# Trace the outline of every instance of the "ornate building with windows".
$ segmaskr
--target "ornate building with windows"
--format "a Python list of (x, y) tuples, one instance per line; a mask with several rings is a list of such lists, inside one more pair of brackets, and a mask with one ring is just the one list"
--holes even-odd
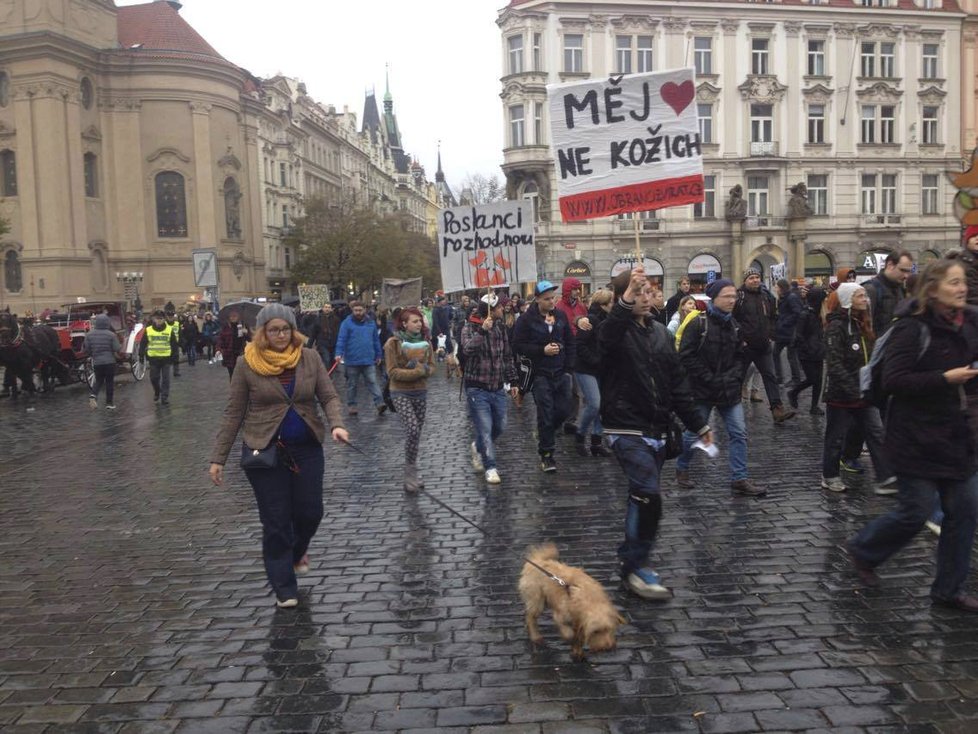
[(111, 0), (11, 0), (0, 7), (0, 215), (11, 222), (11, 231), (0, 239), (0, 254), (5, 264), (1, 306), (20, 312), (58, 306), (79, 299), (124, 298), (123, 273), (142, 273), (137, 292), (144, 307), (183, 302), (195, 292), (191, 250), (204, 247), (217, 249), (222, 300), (264, 291), (264, 258), (261, 248), (261, 212), (258, 187), (256, 119), (260, 108), (255, 86), (246, 72), (224, 59), (180, 17), (178, 2), (155, 2), (117, 9)]
[(503, 62), (502, 101), (506, 132), (504, 166), (508, 197), (532, 199), (536, 211), (540, 277), (554, 279), (570, 274), (598, 287), (634, 257), (634, 224), (629, 216), (576, 223), (561, 223), (548, 132), (546, 84), (688, 66), (696, 69), (696, 100), (705, 170), (705, 203), (638, 214), (646, 267), (672, 291), (680, 276), (689, 275), (698, 290), (711, 278), (730, 275), (736, 280), (746, 267), (784, 265), (787, 276), (826, 279), (839, 267), (855, 267), (862, 277), (874, 274), (881, 255), (906, 248), (920, 260), (932, 259), (959, 245), (959, 227), (950, 207), (954, 192), (944, 173), (959, 170), (962, 156), (962, 90), (974, 107), (973, 83), (958, 84), (964, 15), (956, 0), (771, 0), (767, 2), (638, 0), (589, 4), (562, 0), (514, 0), (498, 14)]

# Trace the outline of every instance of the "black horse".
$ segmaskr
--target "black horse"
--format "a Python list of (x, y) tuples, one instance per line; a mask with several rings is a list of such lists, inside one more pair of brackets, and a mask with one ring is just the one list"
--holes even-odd
[(33, 326), (28, 319), (22, 324), (15, 315), (0, 312), (0, 366), (5, 367), (4, 392), (16, 398), (19, 392), (18, 379), (21, 388), (32, 394), (36, 391), (33, 376), (34, 369), (40, 370), (45, 391), (52, 390), (56, 377), (65, 385), (70, 379), (69, 371), (60, 358), (60, 343), (57, 332), (48, 325)]

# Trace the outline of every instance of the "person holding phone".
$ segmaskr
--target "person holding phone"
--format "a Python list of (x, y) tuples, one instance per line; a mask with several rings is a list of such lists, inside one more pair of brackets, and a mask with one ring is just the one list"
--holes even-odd
[[(899, 508), (872, 521), (847, 543), (847, 548), (853, 567), (865, 585), (876, 586), (880, 581), (874, 570), (908, 543), (922, 530), (932, 511), (936, 494), (945, 514), (937, 550), (937, 570), (929, 593), (934, 604), (978, 614), (978, 599), (966, 592), (978, 513), (978, 457), (965, 399), (978, 393), (978, 311), (966, 306), (967, 287), (965, 270), (958, 261), (948, 259), (930, 262), (917, 283), (914, 299), (907, 304), (908, 313), (892, 325), (883, 365), (883, 389), (890, 394), (884, 448), (897, 475)], [(925, 327), (930, 339), (921, 339)]]

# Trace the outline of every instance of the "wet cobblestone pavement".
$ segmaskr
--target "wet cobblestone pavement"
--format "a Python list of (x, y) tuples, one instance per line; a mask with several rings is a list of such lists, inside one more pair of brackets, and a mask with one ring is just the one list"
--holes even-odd
[[(255, 503), (242, 472), (230, 461), (225, 488), (213, 488), (206, 479), (206, 459), (226, 396), (227, 373), (204, 362), (175, 381), (169, 408), (154, 407), (149, 385), (120, 378), (116, 412), (90, 411), (81, 390), (0, 406), (0, 727), (4, 732), (422, 731), (500, 733), (837, 731), (975, 733), (978, 729), (978, 634), (975, 619), (929, 606), (935, 539), (926, 531), (882, 570), (881, 588), (861, 589), (838, 547), (850, 533), (894, 502), (863, 489), (836, 496), (817, 489), (821, 424), (805, 414), (781, 429), (773, 427), (766, 406), (751, 408), (750, 472), (770, 493), (759, 501), (730, 497), (724, 459), (711, 466), (700, 457), (692, 470), (698, 489), (679, 492), (667, 464), (664, 518), (654, 564), (676, 596), (667, 604), (646, 603), (619, 590), (615, 561), (626, 497), (615, 460), (571, 458), (572, 438), (562, 437), (556, 476), (539, 472), (532, 439), (533, 402), (510, 413), (510, 429), (501, 442), (502, 485), (491, 489), (468, 466), (469, 430), (458, 397), (458, 382), (433, 381), (420, 462), (428, 491), (489, 530), (488, 538), (424, 496), (405, 498), (398, 481), (402, 457), (398, 418), (365, 411), (350, 423), (352, 438), (371, 454), (366, 458), (340, 446), (327, 448), (326, 517), (310, 551), (312, 571), (300, 581), (302, 604), (298, 610), (276, 610), (265, 584)], [(507, 550), (546, 540), (557, 542), (564, 561), (582, 566), (606, 586), (629, 622), (620, 632), (618, 649), (575, 663), (546, 615), (542, 626), (548, 645), (535, 651), (528, 643), (515, 584), (521, 562)]]

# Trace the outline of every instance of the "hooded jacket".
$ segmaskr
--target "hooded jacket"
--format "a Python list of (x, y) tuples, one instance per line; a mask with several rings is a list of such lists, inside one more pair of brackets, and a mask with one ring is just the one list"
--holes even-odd
[(739, 287), (737, 301), (733, 314), (740, 327), (740, 335), (751, 350), (764, 351), (770, 350), (770, 341), (777, 318), (777, 305), (773, 296), (762, 284), (757, 291), (750, 291), (744, 286)]
[(825, 344), (826, 382), (823, 398), (826, 403), (846, 407), (854, 407), (865, 404), (860, 386), (859, 369), (868, 363), (872, 353), (873, 341), (864, 337), (857, 323), (852, 320), (849, 309), (829, 313), (826, 319), (824, 340)]
[(825, 291), (814, 287), (809, 293), (802, 312), (799, 317), (796, 325), (794, 339), (800, 361), (821, 362), (825, 357), (824, 332), (820, 312), (826, 297)]
[(122, 349), (119, 339), (112, 329), (110, 317), (105, 314), (98, 314), (93, 321), (93, 328), (85, 335), (83, 349), (84, 353), (92, 359), (92, 365), (97, 366), (115, 364), (117, 360), (116, 356)]
[(563, 280), (561, 289), (562, 297), (556, 304), (556, 308), (564, 314), (571, 329), (571, 333), (576, 336), (577, 332), (576, 322), (580, 318), (587, 315), (588, 311), (586, 306), (580, 298), (572, 303), (570, 297), (571, 292), (576, 289), (580, 289), (582, 285), (580, 281), (576, 278), (568, 277)]
[(797, 323), (804, 307), (801, 297), (796, 289), (789, 288), (787, 292), (781, 296), (778, 302), (778, 313), (775, 331), (775, 340), (779, 343), (790, 344), (793, 340)]

